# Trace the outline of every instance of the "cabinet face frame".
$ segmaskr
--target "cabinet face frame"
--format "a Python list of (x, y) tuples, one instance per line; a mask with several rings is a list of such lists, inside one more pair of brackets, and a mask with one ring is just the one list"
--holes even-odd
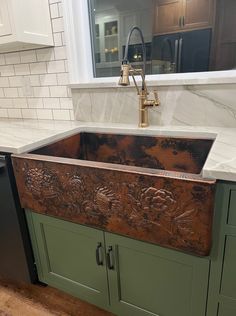
[[(230, 220), (230, 213), (232, 209), (236, 210), (235, 199), (232, 199), (232, 192), (236, 193), (236, 183), (229, 183), (221, 181), (218, 185), (216, 195), (214, 227), (214, 241), (211, 256), (211, 267), (209, 289), (207, 312), (207, 316), (234, 316), (236, 313), (236, 292), (234, 297), (231, 297), (225, 293), (223, 293), (224, 289), (223, 287), (227, 282), (230, 283), (230, 278), (225, 279), (224, 273), (228, 271), (223, 270), (228, 267), (225, 265), (225, 261), (226, 249), (228, 244), (228, 240), (234, 238), (236, 239), (236, 226)], [(228, 263), (230, 263), (232, 267), (232, 262), (236, 262), (236, 258), (232, 257)], [(231, 277), (235, 279), (235, 275)]]
[[(164, 294), (161, 299), (162, 305), (160, 312), (165, 316), (170, 313), (170, 292), (165, 286), (166, 282), (161, 282), (159, 287), (157, 280), (161, 281), (162, 277), (173, 286), (172, 295), (174, 306), (178, 306), (178, 316), (190, 316), (205, 316), (209, 267), (209, 259), (189, 255), (160, 247), (155, 245), (142, 242), (81, 225), (68, 222), (44, 215), (38, 214), (27, 209), (26, 213), (40, 281), (58, 288), (107, 310), (111, 311), (118, 315), (127, 316), (158, 316), (156, 300), (148, 295), (159, 291), (159, 297), (164, 290)], [(69, 277), (72, 273), (66, 273), (67, 265), (74, 267), (72, 262), (79, 263), (77, 254), (70, 256), (71, 250), (69, 250), (69, 255), (64, 243), (68, 244), (68, 249), (73, 249), (82, 243), (81, 252), (84, 248), (86, 253), (90, 253), (90, 249), (94, 258), (94, 269), (88, 262), (89, 278), (97, 271), (101, 277), (100, 281), (97, 283), (101, 291), (94, 294), (88, 286), (82, 287), (77, 276), (77, 272), (73, 272), (74, 279)], [(143, 278), (140, 273), (140, 279), (137, 283), (142, 283), (141, 290), (135, 293), (134, 287), (138, 289), (137, 284), (129, 286), (125, 282), (129, 284), (128, 278), (124, 279), (124, 275), (130, 276), (130, 271), (135, 271), (134, 253), (138, 257), (139, 269), (146, 265)], [(98, 265), (95, 259), (95, 247), (87, 247), (86, 240), (88, 236), (96, 246), (98, 240), (102, 247), (101, 254), (103, 258), (103, 265)], [(180, 294), (180, 300), (176, 298), (174, 293), (178, 293), (183, 279), (184, 289)], [(159, 273), (153, 278), (158, 263), (164, 273)], [(190, 294), (191, 299), (187, 310), (184, 303)], [(65, 251), (62, 255), (57, 255), (62, 246)], [(148, 305), (152, 305), (153, 312), (148, 310)], [(156, 279), (149, 289), (150, 281)], [(176, 307), (172, 308), (171, 313), (176, 311)], [(66, 265), (61, 266), (61, 259)], [(74, 241), (73, 246), (68, 240)], [(123, 274), (123, 286), (121, 281)], [(167, 263), (168, 268), (164, 269)], [(123, 266), (119, 264), (123, 261)], [(151, 279), (146, 279), (147, 275)], [(167, 311), (165, 306), (169, 306)], [(179, 283), (175, 282), (178, 278)]]
[[(36, 265), (40, 281), (65, 291), (72, 295), (76, 296), (100, 307), (109, 310), (109, 299), (107, 277), (107, 270), (105, 256), (105, 244), (103, 232), (95, 229), (63, 221), (47, 216), (43, 216), (39, 214), (26, 210), (26, 215), (33, 248), (34, 252)], [(79, 245), (83, 251), (84, 246), (80, 243), (73, 246), (72, 249), (78, 246), (78, 253), (74, 255), (77, 262), (72, 262), (72, 260), (68, 263), (70, 266), (81, 265), (84, 272), (82, 276), (76, 275), (78, 279), (74, 280), (68, 275), (63, 274), (63, 267), (56, 263), (57, 256), (53, 253), (59, 253), (52, 248), (53, 243), (56, 244), (59, 239), (46, 239), (46, 233), (47, 227), (51, 229), (51, 232), (58, 230), (62, 231), (77, 238), (81, 236), (84, 241), (89, 240), (89, 244), (85, 248), (86, 252), (89, 256), (82, 258), (79, 249)], [(101, 253), (103, 264), (99, 265), (96, 259), (96, 251), (98, 246), (98, 242), (101, 246)], [(70, 251), (65, 257), (65, 261), (68, 262)], [(66, 241), (66, 239), (61, 241), (62, 243)], [(90, 257), (91, 261), (86, 260)], [(70, 244), (68, 244), (68, 249), (70, 248)], [(64, 250), (68, 250), (64, 246)], [(96, 278), (92, 277), (96, 274)]]

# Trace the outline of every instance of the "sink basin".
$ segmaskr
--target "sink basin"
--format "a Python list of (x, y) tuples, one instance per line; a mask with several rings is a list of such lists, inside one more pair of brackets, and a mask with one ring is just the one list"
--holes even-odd
[(92, 133), (81, 133), (74, 136), (45, 147), (38, 149), (31, 153), (36, 154), (93, 161), (107, 163), (118, 164), (148, 168), (198, 174), (200, 173), (205, 162), (214, 140), (204, 139), (172, 138), (168, 137), (141, 136)]
[(87, 133), (83, 132), (25, 154), (12, 156), (13, 164), (22, 207), (27, 208), (37, 212), (116, 233), (194, 254), (204, 256), (210, 254), (215, 181), (202, 178), (201, 171), (213, 143), (212, 139), (198, 139), (151, 136), (122, 135), (99, 133)]

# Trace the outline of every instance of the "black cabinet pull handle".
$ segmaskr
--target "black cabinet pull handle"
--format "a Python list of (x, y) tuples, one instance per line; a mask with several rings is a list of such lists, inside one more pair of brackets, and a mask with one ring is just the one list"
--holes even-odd
[(182, 19), (182, 27), (186, 26), (185, 25), (185, 16), (183, 16)]
[(96, 253), (96, 259), (97, 265), (101, 266), (102, 265), (103, 265), (102, 250), (102, 244), (100, 242), (97, 244)]
[(108, 248), (107, 257), (107, 261), (108, 269), (112, 270), (114, 269), (113, 256), (113, 250), (112, 246), (109, 246)]

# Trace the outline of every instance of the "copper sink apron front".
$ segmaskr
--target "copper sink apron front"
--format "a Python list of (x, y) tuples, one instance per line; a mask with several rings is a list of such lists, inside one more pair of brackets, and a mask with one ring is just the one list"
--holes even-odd
[(204, 179), (199, 175), (131, 166), (67, 158), (49, 157), (44, 155), (27, 154), (23, 155), (13, 155), (13, 165), (22, 208), (27, 208), (39, 213), (90, 226), (144, 241), (202, 256), (208, 255), (211, 247), (212, 224), (214, 201), (215, 181)]

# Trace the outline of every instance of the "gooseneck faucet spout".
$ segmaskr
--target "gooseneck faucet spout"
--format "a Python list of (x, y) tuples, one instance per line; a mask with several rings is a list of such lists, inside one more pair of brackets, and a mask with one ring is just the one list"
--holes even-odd
[[(131, 28), (128, 34), (124, 53), (124, 57), (122, 61), (121, 70), (121, 74), (119, 82), (119, 85), (124, 86), (129, 86), (130, 84), (129, 76), (132, 76), (137, 92), (139, 96), (139, 127), (147, 127), (149, 124), (147, 107), (158, 106), (160, 103), (156, 90), (154, 93), (155, 100), (147, 100), (148, 93), (147, 88), (145, 80), (146, 66), (146, 49), (144, 39), (142, 32), (140, 28), (136, 26)], [(142, 48), (143, 68), (139, 69), (133, 68), (130, 64), (128, 60), (128, 52), (130, 40), (131, 36), (134, 31), (138, 31), (141, 39), (142, 44)], [(140, 75), (142, 79), (142, 85), (140, 90), (138, 86), (134, 75)]]
[(135, 26), (131, 28), (127, 37), (125, 49), (124, 53), (124, 57), (122, 63), (123, 64), (128, 64), (128, 53), (129, 45), (132, 33), (135, 31), (137, 31), (139, 34), (141, 39), (142, 49), (143, 68), (143, 76), (145, 80), (146, 66), (146, 48), (143, 35), (141, 29), (139, 27)]

